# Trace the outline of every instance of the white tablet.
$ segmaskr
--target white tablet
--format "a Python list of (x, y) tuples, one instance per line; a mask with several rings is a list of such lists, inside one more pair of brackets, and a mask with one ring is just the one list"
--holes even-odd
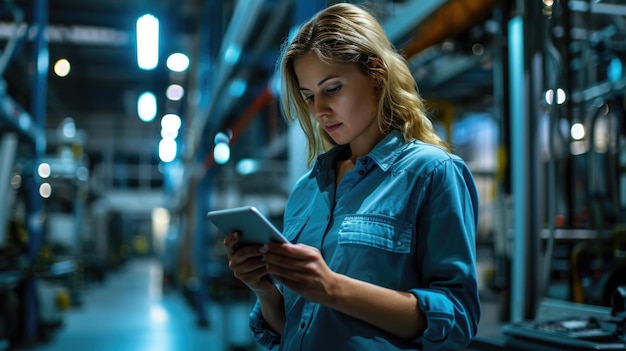
[(253, 206), (246, 206), (235, 208), (211, 211), (207, 213), (209, 219), (220, 231), (226, 235), (233, 231), (238, 231), (243, 235), (239, 242), (243, 245), (248, 244), (263, 244), (271, 242), (289, 242), (274, 225)]

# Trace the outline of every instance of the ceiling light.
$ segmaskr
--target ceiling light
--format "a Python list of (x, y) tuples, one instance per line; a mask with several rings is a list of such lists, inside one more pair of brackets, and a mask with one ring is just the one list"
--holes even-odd
[(164, 115), (161, 120), (161, 126), (163, 130), (170, 131), (178, 131), (180, 128), (182, 123), (181, 119), (178, 115), (170, 113), (165, 115)]
[(169, 56), (166, 63), (167, 67), (172, 71), (177, 72), (182, 72), (186, 70), (189, 66), (189, 59), (185, 54), (179, 53), (174, 53)]
[(177, 152), (177, 145), (175, 140), (171, 138), (162, 138), (159, 144), (159, 157), (161, 161), (167, 163), (172, 161), (175, 159)]
[(219, 164), (223, 164), (227, 163), (230, 157), (230, 148), (228, 144), (223, 142), (219, 142), (221, 143), (216, 144), (214, 148), (214, 158), (215, 162)]
[(59, 59), (54, 65), (54, 72), (57, 76), (62, 77), (64, 77), (68, 75), (71, 69), (71, 65), (67, 59)]
[(157, 110), (157, 103), (156, 96), (151, 92), (144, 92), (139, 96), (137, 104), (137, 108), (138, 114), (140, 119), (145, 122), (149, 122), (153, 120), (156, 116)]
[(155, 17), (149, 14), (147, 14), (142, 16), (138, 19), (136, 24), (137, 36), (137, 55), (138, 65), (141, 69), (150, 70), (155, 68), (158, 64), (159, 48), (159, 20)]
[(42, 198), (48, 198), (51, 196), (52, 190), (51, 185), (48, 183), (42, 183), (39, 188), (39, 193)]
[(180, 85), (176, 84), (172, 84), (167, 88), (166, 93), (166, 97), (170, 100), (174, 101), (178, 101), (183, 98), (184, 92), (184, 88)]
[(49, 164), (47, 163), (42, 163), (38, 166), (37, 170), (38, 176), (44, 179), (50, 177), (51, 173), (51, 168)]

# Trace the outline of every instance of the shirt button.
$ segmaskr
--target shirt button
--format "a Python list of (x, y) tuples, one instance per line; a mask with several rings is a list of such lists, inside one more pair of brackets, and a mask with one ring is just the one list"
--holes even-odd
[(367, 159), (362, 159), (361, 162), (363, 165), (367, 164)]
[(300, 328), (303, 329), (304, 328), (306, 324), (303, 322), (300, 324)]
[(365, 172), (362, 170), (360, 170), (359, 173), (359, 175), (362, 175), (360, 176), (364, 175)]

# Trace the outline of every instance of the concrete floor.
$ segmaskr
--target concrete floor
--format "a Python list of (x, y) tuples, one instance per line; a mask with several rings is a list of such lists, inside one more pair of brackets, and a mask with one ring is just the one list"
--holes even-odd
[(149, 259), (133, 259), (118, 271), (110, 274), (104, 284), (91, 287), (82, 292), (82, 306), (71, 308), (61, 314), (63, 325), (54, 332), (50, 341), (27, 349), (39, 351), (107, 351), (114, 350), (119, 351), (222, 350), (226, 351), (239, 350), (260, 350), (251, 339), (247, 323), (250, 302), (207, 305), (209, 326), (202, 327), (197, 325), (197, 317), (180, 292), (174, 290), (164, 293), (161, 288), (161, 280), (162, 276), (159, 263)]
[[(50, 341), (19, 350), (40, 351), (176, 351), (180, 350), (193, 351), (265, 351), (253, 341), (248, 328), (248, 317), (253, 301), (229, 302), (205, 302), (209, 326), (198, 326), (197, 315), (179, 289), (163, 291), (161, 263), (156, 259), (136, 258), (123, 265), (120, 269), (110, 273), (103, 284), (91, 284), (80, 293), (82, 302), (80, 307), (73, 307), (59, 314), (63, 326), (52, 333)], [(476, 342), (465, 351), (501, 349), (490, 345), (502, 345), (500, 329), (502, 324), (498, 322), (499, 304), (491, 299), (482, 302), (483, 312)]]

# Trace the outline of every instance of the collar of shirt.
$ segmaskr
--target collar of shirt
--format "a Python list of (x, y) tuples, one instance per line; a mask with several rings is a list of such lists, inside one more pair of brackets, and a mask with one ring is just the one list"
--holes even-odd
[[(400, 146), (405, 143), (402, 133), (397, 130), (393, 130), (387, 135), (371, 150), (369, 154), (362, 158), (370, 157), (383, 171), (387, 171), (395, 161), (402, 150)], [(337, 145), (328, 151), (318, 156), (317, 161), (311, 173), (311, 178), (332, 170), (334, 171), (335, 163), (340, 157), (349, 153), (349, 145)]]

